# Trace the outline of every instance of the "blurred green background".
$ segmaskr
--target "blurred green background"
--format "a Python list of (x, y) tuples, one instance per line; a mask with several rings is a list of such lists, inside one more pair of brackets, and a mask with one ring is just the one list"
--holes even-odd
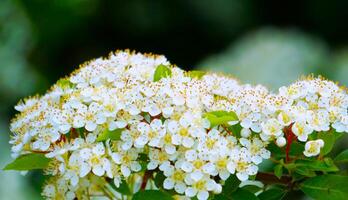
[[(244, 82), (256, 84), (262, 83), (274, 90), (297, 79), (302, 75), (311, 73), (320, 74), (348, 86), (348, 65), (348, 1), (342, 0), (321, 1), (311, 0), (272, 1), (232, 0), (178, 0), (174, 1), (156, 0), (130, 0), (126, 1), (106, 0), (0, 0), (0, 126), (1, 130), (0, 147), (0, 168), (10, 161), (9, 131), (8, 127), (9, 121), (14, 112), (13, 106), (21, 98), (38, 93), (42, 94), (57, 79), (66, 75), (84, 61), (97, 57), (106, 55), (111, 51), (128, 48), (143, 52), (151, 52), (165, 55), (174, 63), (186, 69), (198, 68), (213, 71), (222, 71), (230, 73)], [(0, 199), (40, 199), (40, 186), (45, 179), (39, 173), (31, 173), (24, 177), (15, 172), (0, 172)]]

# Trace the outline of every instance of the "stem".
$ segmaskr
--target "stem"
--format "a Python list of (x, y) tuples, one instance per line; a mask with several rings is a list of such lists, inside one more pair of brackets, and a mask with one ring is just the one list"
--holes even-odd
[(141, 188), (141, 190), (145, 190), (147, 183), (150, 178), (152, 178), (153, 171), (145, 171), (142, 181)]
[(285, 175), (283, 175), (280, 179), (273, 174), (274, 173), (262, 172), (258, 172), (256, 176), (256, 180), (258, 180), (266, 184), (278, 184), (290, 186), (292, 185), (292, 180), (291, 176)]
[(286, 149), (286, 163), (290, 162), (290, 158), (289, 153), (291, 149), (291, 146), (292, 142), (296, 140), (297, 138), (295, 134), (293, 133), (291, 127), (292, 129), (292, 124), (288, 126), (289, 127), (284, 128), (284, 132), (287, 140)]

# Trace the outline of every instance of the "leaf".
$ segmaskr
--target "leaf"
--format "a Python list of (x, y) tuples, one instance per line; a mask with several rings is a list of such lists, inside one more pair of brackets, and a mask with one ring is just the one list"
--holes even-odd
[(334, 161), (338, 163), (341, 163), (348, 162), (348, 149), (346, 150), (345, 150), (335, 157)]
[(36, 154), (32, 153), (34, 154), (26, 154), (19, 157), (11, 163), (6, 166), (3, 170), (22, 170), (20, 171), (39, 169), (43, 169), (47, 168), (49, 163), (52, 160), (48, 158), (46, 158), (44, 154)]
[(112, 131), (109, 131), (107, 128), (105, 131), (98, 135), (97, 142), (99, 142), (104, 141), (108, 139), (115, 140), (120, 140), (120, 139), (122, 132), (125, 129), (116, 129)]
[(255, 195), (255, 194), (247, 190), (242, 188), (238, 188), (237, 190), (233, 192), (229, 195), (222, 193), (214, 197), (214, 200), (258, 200), (258, 199)]
[(205, 113), (203, 117), (207, 118), (210, 122), (212, 128), (213, 127), (220, 125), (228, 125), (228, 122), (235, 121), (239, 120), (238, 119), (238, 117), (235, 112), (229, 111), (231, 112), (223, 111), (211, 111), (213, 112), (209, 112)]
[(140, 191), (134, 194), (132, 200), (173, 200), (173, 198), (168, 194), (162, 191), (158, 190), (143, 190), (145, 191)]
[(308, 177), (312, 177), (316, 176), (316, 173), (312, 170), (311, 170), (308, 168), (304, 166), (300, 166), (296, 168), (295, 171), (297, 174)]
[(286, 192), (284, 190), (277, 188), (274, 188), (267, 190), (261, 193), (257, 196), (260, 200), (279, 200), (283, 198)]
[(207, 72), (196, 70), (192, 70), (194, 71), (189, 71), (188, 70), (187, 75), (192, 78), (201, 79), (206, 73)]
[(283, 172), (283, 166), (280, 164), (276, 165), (274, 168), (274, 172), (275, 176), (277, 176), (279, 180), (282, 176)]
[(154, 82), (156, 82), (163, 78), (170, 77), (172, 73), (170, 68), (166, 66), (161, 64), (162, 65), (157, 66), (157, 67), (154, 74)]
[(256, 195), (244, 189), (238, 188), (233, 194), (232, 192), (231, 199), (236, 200), (257, 200), (259, 199), (255, 196)]
[(331, 172), (335, 172), (339, 170), (334, 164), (332, 160), (329, 158), (325, 158), (324, 162), (319, 160), (297, 160), (295, 163), (297, 168), (300, 167), (304, 167), (310, 170), (314, 171)]
[(71, 82), (70, 82), (69, 78), (62, 78), (58, 80), (56, 84), (57, 86), (64, 89), (73, 88), (74, 86), (75, 85)]
[(262, 188), (258, 186), (254, 185), (246, 185), (241, 188), (244, 189), (252, 193), (255, 193), (260, 191), (261, 189), (262, 191)]
[(329, 153), (332, 149), (336, 140), (336, 137), (334, 133), (331, 132), (333, 131), (329, 131), (327, 132), (319, 132), (318, 134), (318, 138), (322, 139), (324, 141), (324, 145), (321, 149), (319, 154), (323, 156)]
[(114, 189), (118, 192), (124, 195), (130, 195), (132, 194), (127, 182), (125, 180), (121, 180), (123, 181), (121, 182), (119, 187), (117, 187), (113, 184), (111, 184), (113, 188)]
[(162, 173), (164, 172), (158, 171), (160, 172), (156, 173), (154, 180), (154, 182), (157, 188), (161, 188), (162, 189), (163, 187), (163, 183), (166, 178), (166, 176)]
[(222, 191), (220, 194), (216, 195), (214, 199), (223, 199), (227, 198), (231, 196), (233, 192), (235, 192), (238, 188), (241, 182), (235, 175), (231, 175), (225, 182), (223, 186)]
[(231, 175), (225, 182), (223, 187), (222, 192), (223, 193), (229, 194), (237, 190), (239, 185), (241, 182), (235, 175)]
[(348, 193), (348, 177), (346, 176), (335, 175), (327, 174), (328, 175), (317, 176), (309, 179), (303, 182), (300, 186), (301, 190), (307, 195), (315, 199), (322, 200), (340, 200), (347, 199)]

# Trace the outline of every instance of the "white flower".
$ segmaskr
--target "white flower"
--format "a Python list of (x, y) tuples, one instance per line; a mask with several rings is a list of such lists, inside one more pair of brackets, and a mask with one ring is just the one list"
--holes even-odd
[(236, 171), (237, 178), (242, 181), (243, 181), (247, 180), (250, 175), (254, 175), (258, 172), (258, 167), (252, 163), (251, 155), (249, 151), (245, 148), (240, 148), (242, 149), (233, 149), (230, 154), (232, 161), (233, 162), (229, 162), (227, 167), (230, 172), (233, 173)]
[(121, 165), (121, 172), (125, 177), (129, 177), (132, 171), (137, 172), (141, 170), (141, 166), (137, 160), (138, 156), (138, 154), (136, 150), (135, 149), (131, 149), (127, 151), (121, 151), (116, 153), (112, 153), (111, 157), (115, 163)]
[(308, 135), (312, 133), (313, 131), (313, 129), (304, 122), (295, 122), (292, 126), (292, 131), (297, 137), (299, 141), (306, 142), (308, 138)]
[(277, 121), (279, 120), (273, 119), (269, 119), (268, 121), (262, 124), (262, 131), (261, 135), (260, 135), (263, 140), (267, 140), (279, 137), (280, 136), (282, 136), (283, 132), (282, 133), (283, 126)]
[(251, 141), (241, 137), (240, 142), (243, 146), (247, 148), (250, 153), (251, 159), (255, 164), (260, 164), (262, 161), (262, 159), (269, 159), (270, 157), (270, 152), (266, 149), (264, 148), (265, 146), (264, 142), (257, 138), (253, 138)]
[(303, 152), (305, 156), (310, 157), (318, 155), (320, 153), (320, 149), (324, 146), (324, 141), (320, 139), (312, 141), (310, 141), (306, 142), (305, 147), (305, 151)]
[(185, 192), (187, 186), (186, 185), (184, 181), (185, 181), (185, 179), (186, 173), (180, 169), (179, 169), (175, 167), (175, 168), (176, 169), (168, 170), (167, 174), (165, 171), (164, 175), (168, 178), (165, 179), (163, 183), (163, 187), (168, 190), (174, 189), (177, 193), (182, 194)]
[(47, 129), (46, 131), (41, 134), (40, 135), (39, 133), (40, 137), (38, 137), (36, 141), (32, 143), (32, 148), (35, 149), (43, 151), (45, 151), (49, 149), (52, 143), (56, 142), (60, 137), (58, 130), (51, 129)]
[(145, 144), (149, 143), (149, 146), (156, 147), (160, 147), (160, 141), (163, 136), (164, 136), (165, 132), (166, 132), (165, 127), (159, 119), (155, 119), (149, 124), (148, 124), (144, 122), (140, 122), (137, 127), (139, 132), (140, 130), (141, 134), (135, 141), (135, 146), (138, 148), (142, 148)]
[(190, 186), (188, 186), (185, 191), (185, 195), (189, 197), (191, 197), (198, 196), (196, 197), (200, 200), (205, 200), (209, 198), (209, 191), (211, 191), (220, 190), (218, 189), (220, 185), (215, 182), (215, 181), (211, 179), (207, 176), (205, 176), (200, 179), (201, 180), (196, 181), (188, 177), (185, 178), (185, 183)]
[(106, 122), (106, 118), (103, 113), (102, 111), (101, 113), (102, 108), (98, 103), (92, 102), (88, 107), (84, 105), (81, 105), (77, 110), (76, 117), (75, 115), (74, 122), (74, 126), (75, 128), (79, 128), (85, 126), (86, 130), (90, 131), (94, 131), (97, 127), (98, 124), (102, 124)]

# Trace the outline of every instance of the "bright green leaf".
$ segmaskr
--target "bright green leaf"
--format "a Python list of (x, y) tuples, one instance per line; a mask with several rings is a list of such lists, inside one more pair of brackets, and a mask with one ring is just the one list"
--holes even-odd
[(274, 188), (267, 190), (261, 193), (257, 196), (260, 200), (281, 200), (284, 196), (286, 192), (284, 190), (277, 188)]
[(203, 71), (193, 70), (194, 71), (189, 71), (188, 70), (187, 75), (192, 78), (200, 79), (207, 73)]
[(46, 158), (44, 154), (26, 154), (19, 157), (11, 163), (7, 165), (4, 169), (5, 170), (19, 170), (21, 171), (39, 169), (43, 169), (47, 168), (49, 163), (51, 159), (47, 158)]
[(338, 155), (336, 157), (334, 160), (335, 162), (340, 163), (348, 162), (348, 149), (346, 150), (345, 150)]
[(123, 130), (124, 129), (116, 129), (112, 131), (109, 131), (107, 128), (105, 131), (98, 135), (97, 142), (99, 142), (104, 141), (108, 139), (115, 140), (120, 140), (121, 134)]
[(348, 176), (332, 175), (324, 175), (320, 176), (317, 176), (309, 179), (302, 183), (300, 186), (301, 189), (304, 193), (312, 198), (319, 200), (342, 200), (347, 199), (348, 193)]
[(134, 194), (132, 200), (173, 200), (173, 198), (169, 194), (159, 190), (143, 190), (145, 191), (140, 191)]
[(69, 78), (62, 78), (58, 80), (56, 84), (58, 86), (64, 89), (73, 88), (74, 86), (75, 85), (71, 82), (70, 82)]
[(274, 169), (274, 173), (278, 178), (279, 180), (282, 176), (283, 172), (283, 166), (280, 164), (279, 164), (275, 166)]
[(211, 125), (211, 127), (214, 127), (220, 125), (228, 125), (228, 122), (235, 121), (239, 120), (238, 119), (238, 117), (235, 112), (229, 111), (231, 112), (223, 111), (211, 111), (213, 112), (208, 112), (204, 114), (204, 117), (208, 119)]
[(157, 66), (157, 67), (154, 74), (154, 82), (156, 82), (163, 78), (170, 77), (172, 73), (170, 68), (166, 66), (161, 64), (162, 65)]

